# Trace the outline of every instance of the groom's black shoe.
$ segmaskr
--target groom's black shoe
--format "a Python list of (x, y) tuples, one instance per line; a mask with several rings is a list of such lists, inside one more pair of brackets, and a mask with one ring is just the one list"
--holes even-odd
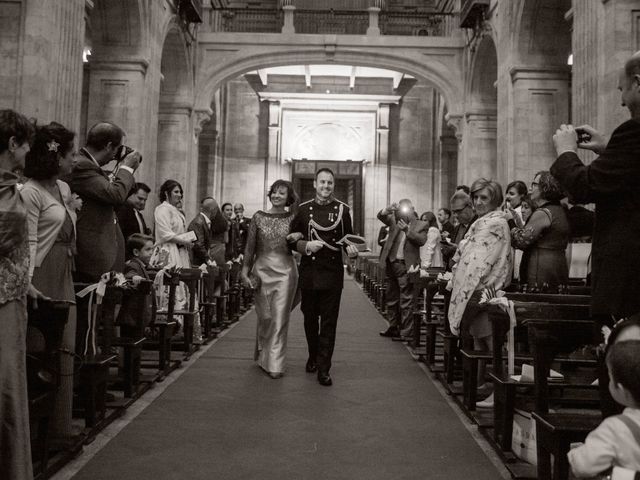
[(321, 385), (326, 386), (330, 386), (332, 385), (332, 381), (331, 376), (327, 373), (318, 372), (318, 381)]
[(317, 371), (317, 365), (315, 361), (310, 358), (307, 362), (306, 365), (305, 369), (307, 373), (313, 373)]
[(395, 337), (399, 335), (399, 333), (397, 329), (393, 327), (389, 327), (387, 330), (379, 332), (379, 335), (385, 337)]

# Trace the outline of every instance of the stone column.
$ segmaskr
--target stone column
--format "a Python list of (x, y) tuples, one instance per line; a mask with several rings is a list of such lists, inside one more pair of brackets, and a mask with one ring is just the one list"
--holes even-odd
[(440, 174), (439, 197), (435, 200), (440, 202), (439, 206), (435, 204), (434, 209), (442, 207), (448, 207), (450, 198), (457, 184), (458, 166), (458, 157), (459, 143), (457, 138), (453, 135), (444, 135), (440, 137)]
[(559, 125), (569, 120), (570, 71), (568, 66), (537, 67), (513, 67), (510, 71), (512, 85), (511, 94), (511, 109), (508, 148), (506, 172), (498, 172), (498, 179), (503, 182), (518, 180), (529, 182), (537, 171), (548, 169), (557, 156), (553, 147), (552, 136)]
[[(281, 140), (282, 136), (281, 123), (281, 106), (279, 101), (269, 101), (268, 126), (269, 131), (268, 136), (268, 152), (265, 169), (266, 170), (265, 181), (266, 179), (265, 190), (276, 180), (280, 178), (289, 178), (289, 175), (284, 175), (284, 170), (281, 157)], [(263, 208), (269, 208), (267, 199), (265, 195)]]
[(458, 171), (458, 179), (463, 183), (469, 185), (478, 178), (496, 179), (497, 171), (497, 148), (496, 143), (497, 125), (497, 114), (495, 109), (479, 110), (465, 113), (465, 133), (462, 148), (462, 156)]
[(82, 58), (85, 30), (84, 12), (85, 0), (71, 0), (60, 2), (33, 0), (18, 1), (14, 0), (0, 0), (0, 22), (2, 33), (0, 52), (0, 108), (9, 107), (36, 118), (40, 124), (55, 120), (78, 133), (80, 125), (80, 110), (83, 67)]
[(188, 218), (195, 214), (197, 201), (197, 185), (195, 181), (197, 174), (197, 159), (193, 159), (192, 152), (194, 148), (194, 132), (192, 128), (192, 109), (188, 106), (173, 106), (165, 107), (161, 105), (158, 115), (158, 147), (156, 157), (156, 185), (160, 186), (166, 179), (174, 179), (182, 185), (184, 192), (183, 204)]
[(205, 196), (212, 195), (213, 190), (212, 171), (209, 167), (213, 162), (213, 150), (215, 147), (215, 136), (211, 130), (203, 130), (209, 123), (213, 112), (210, 108), (206, 110), (197, 110), (194, 114), (194, 139), (196, 143), (195, 148), (193, 148), (194, 161), (197, 166), (197, 200)]
[(376, 241), (380, 223), (377, 219), (377, 212), (390, 203), (389, 146), (390, 116), (390, 104), (380, 104), (376, 113), (376, 134), (375, 157), (373, 162), (365, 166), (364, 185), (364, 211), (365, 215), (364, 224), (364, 233), (370, 248), (375, 251), (379, 248)]
[(287, 34), (295, 34), (294, 18), (294, 14), (296, 7), (292, 5), (285, 5), (282, 7), (284, 14), (284, 19), (283, 26), (280, 33)]
[(89, 126), (101, 121), (111, 121), (125, 130), (127, 136), (126, 141), (133, 147), (143, 144), (144, 139), (145, 127), (149, 119), (145, 117), (145, 76), (147, 71), (148, 63), (145, 59), (123, 59), (119, 61), (92, 59), (90, 63), (90, 78), (88, 102), (87, 122)]
[(366, 34), (370, 36), (380, 36), (379, 19), (379, 13), (381, 9), (377, 7), (368, 7), (369, 19), (369, 25)]

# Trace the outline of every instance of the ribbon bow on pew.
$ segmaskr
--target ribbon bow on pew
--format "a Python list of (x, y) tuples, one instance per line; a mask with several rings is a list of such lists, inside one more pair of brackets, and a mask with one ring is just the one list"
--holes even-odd
[(514, 306), (514, 303), (505, 296), (505, 292), (501, 290), (496, 291), (494, 287), (489, 287), (482, 290), (481, 297), (479, 304), (496, 305), (508, 314), (510, 321), (510, 325), (508, 335), (507, 347), (508, 359), (508, 376), (514, 375), (515, 371), (515, 336), (514, 332), (516, 324), (516, 318)]
[[(92, 355), (97, 355), (96, 332), (96, 326), (97, 309), (92, 309), (94, 297), (95, 295), (95, 305), (101, 305), (105, 294), (107, 285), (121, 286), (127, 283), (123, 274), (119, 272), (107, 272), (101, 275), (99, 282), (90, 285), (76, 293), (77, 297), (82, 298), (89, 294), (88, 308), (87, 313), (88, 326), (85, 338), (85, 342), (83, 356)], [(89, 350), (89, 345), (92, 348)]]

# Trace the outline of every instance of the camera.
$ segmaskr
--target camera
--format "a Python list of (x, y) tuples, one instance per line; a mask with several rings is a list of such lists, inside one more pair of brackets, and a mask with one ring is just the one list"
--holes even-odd
[[(118, 163), (122, 162), (130, 153), (134, 152), (134, 149), (133, 149), (128, 146), (124, 145), (120, 145), (116, 150), (116, 152), (114, 155), (114, 160)], [(139, 163), (142, 163), (142, 157), (140, 157)]]

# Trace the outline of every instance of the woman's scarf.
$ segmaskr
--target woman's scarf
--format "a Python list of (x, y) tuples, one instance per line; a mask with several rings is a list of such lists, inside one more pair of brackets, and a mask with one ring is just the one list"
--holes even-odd
[(452, 333), (458, 336), (460, 329), (460, 323), (469, 299), (475, 291), (491, 286), (497, 290), (502, 288), (509, 283), (512, 273), (512, 255), (509, 229), (504, 212), (492, 211), (474, 222), (459, 245), (454, 259), (459, 259), (453, 269), (452, 288), (452, 293), (448, 317)]

